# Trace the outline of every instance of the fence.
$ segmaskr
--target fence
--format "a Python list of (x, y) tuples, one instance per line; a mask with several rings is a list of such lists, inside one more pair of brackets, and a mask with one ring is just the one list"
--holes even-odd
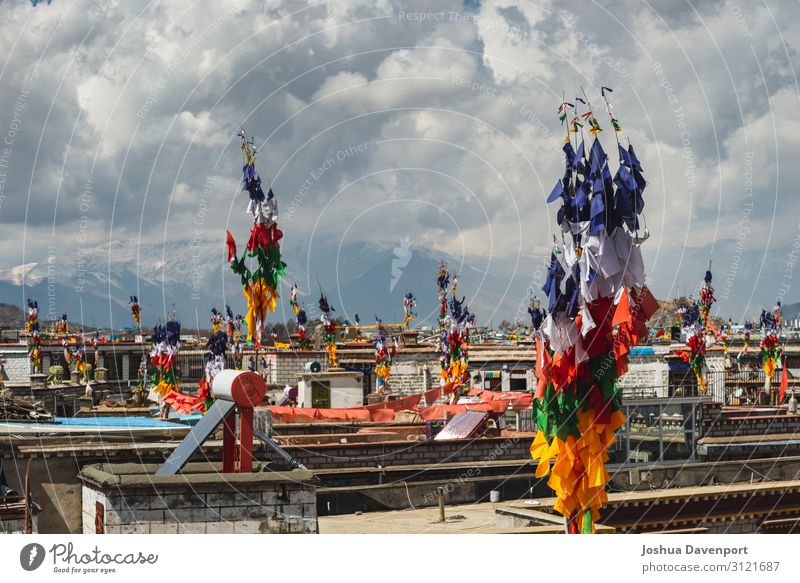
[[(728, 405), (763, 404), (763, 395), (766, 382), (766, 376), (763, 370), (747, 369), (729, 370), (708, 371), (707, 376), (708, 389), (706, 395), (701, 395), (695, 375), (692, 371), (671, 371), (668, 385), (654, 385), (631, 387), (624, 387), (623, 394), (626, 399), (649, 399), (664, 395), (675, 398), (706, 396), (712, 400)], [(777, 404), (777, 390), (780, 384), (781, 371), (777, 370), (770, 380), (771, 390), (771, 404)], [(800, 391), (800, 379), (789, 379), (790, 388)]]
[[(764, 404), (778, 404), (778, 391), (781, 380), (781, 370), (777, 370), (770, 379), (769, 401), (765, 403), (767, 376), (763, 370), (728, 370), (724, 371), (715, 371), (709, 374), (709, 392), (713, 399), (727, 405)], [(798, 380), (790, 379), (789, 384), (791, 388), (798, 388)]]
[(707, 397), (678, 397), (654, 399), (635, 399), (623, 401), (622, 410), (626, 417), (626, 423), (619, 431), (609, 454), (612, 462), (629, 464), (668, 461), (689, 460), (694, 458), (696, 443), (700, 436), (701, 404), (710, 399)]

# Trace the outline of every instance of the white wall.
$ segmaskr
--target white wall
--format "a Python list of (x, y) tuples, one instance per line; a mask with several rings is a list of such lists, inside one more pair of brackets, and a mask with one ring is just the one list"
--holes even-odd
[(312, 400), (311, 381), (329, 382), (331, 391), (331, 408), (345, 408), (363, 406), (363, 375), (359, 372), (323, 372), (312, 374), (303, 374), (298, 376), (298, 407), (312, 407)]
[(363, 406), (363, 382), (361, 379), (362, 375), (359, 374), (349, 378), (338, 377), (331, 379), (331, 408), (345, 408)]

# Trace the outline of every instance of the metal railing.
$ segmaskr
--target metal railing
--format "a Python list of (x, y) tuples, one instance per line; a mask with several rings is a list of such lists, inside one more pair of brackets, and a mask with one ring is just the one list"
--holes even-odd
[(669, 462), (694, 459), (697, 441), (700, 437), (701, 423), (701, 404), (710, 400), (708, 397), (673, 397), (665, 398), (630, 399), (622, 403), (622, 411), (626, 417), (626, 423), (617, 433), (616, 440), (609, 453), (612, 462), (626, 464)]

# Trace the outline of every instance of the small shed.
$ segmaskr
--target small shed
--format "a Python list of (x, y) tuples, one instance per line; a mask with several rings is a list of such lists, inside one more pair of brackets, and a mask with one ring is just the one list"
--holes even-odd
[(298, 381), (297, 406), (303, 408), (345, 408), (363, 406), (365, 397), (364, 390), (363, 373), (359, 371), (329, 370), (324, 372), (308, 373), (302, 373), (298, 375)]

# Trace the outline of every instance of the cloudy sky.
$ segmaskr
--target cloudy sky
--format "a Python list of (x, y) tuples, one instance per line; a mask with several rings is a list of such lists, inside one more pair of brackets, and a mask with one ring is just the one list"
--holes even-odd
[[(611, 86), (614, 110), (646, 169), (646, 221), (651, 237), (644, 249), (649, 279), (659, 298), (694, 290), (709, 256), (713, 256), (720, 314), (738, 319), (782, 298), (785, 304), (800, 301), (800, 283), (792, 281), (800, 244), (798, 79), (794, 66), (800, 41), (800, 10), (796, 1), (685, 1), (681, 0), (394, 2), (388, 0), (159, 2), (55, 0), (33, 7), (29, 0), (4, 0), (0, 4), (0, 268), (4, 269), (119, 243), (148, 252), (132, 254), (137, 266), (149, 268), (164, 258), (151, 251), (165, 244), (219, 243), (221, 263), (226, 228), (244, 239), (248, 226), (245, 195), (238, 193), (241, 156), (236, 132), (243, 124), (259, 145), (259, 172), (279, 196), (286, 247), (300, 257), (344, 243), (376, 240), (398, 245), (407, 236), (412, 245), (466, 259), (495, 276), (532, 281), (552, 241), (555, 209), (544, 202), (560, 172), (563, 133), (555, 112), (563, 94), (571, 100), (582, 88), (601, 114), (600, 86)], [(614, 135), (602, 112), (606, 150), (614, 147)]]

